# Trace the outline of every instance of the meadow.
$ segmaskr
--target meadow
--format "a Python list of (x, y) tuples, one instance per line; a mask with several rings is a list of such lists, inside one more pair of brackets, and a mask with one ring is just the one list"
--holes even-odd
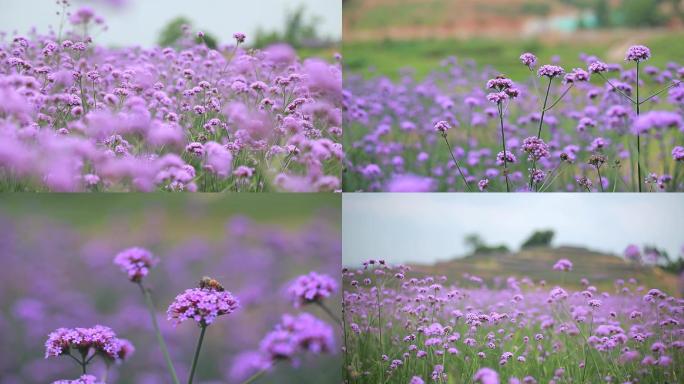
[(474, 40), (465, 43), (448, 41), (388, 43), (388, 49), (371, 53), (373, 45), (369, 43), (349, 43), (343, 47), (349, 67), (345, 77), (344, 111), (347, 124), (344, 140), (346, 150), (344, 191), (601, 191), (673, 191), (682, 189), (681, 162), (684, 158), (681, 77), (684, 71), (670, 48), (682, 43), (673, 36), (655, 40), (648, 53), (638, 57), (629, 54), (634, 47), (626, 47), (619, 62), (606, 62), (599, 46), (575, 44), (561, 49), (521, 42)]
[(339, 203), (332, 194), (307, 199), (302, 195), (286, 195), (274, 200), (255, 195), (227, 199), (217, 195), (191, 198), (180, 195), (151, 199), (143, 194), (104, 197), (97, 193), (73, 198), (69, 195), (53, 195), (37, 200), (26, 195), (7, 195), (0, 204), (0, 255), (3, 260), (0, 321), (3, 343), (0, 349), (0, 383), (176, 383), (180, 382), (277, 383), (287, 380), (304, 383), (316, 383), (339, 379), (341, 333), (338, 327), (340, 250)]
[(684, 374), (683, 301), (672, 294), (646, 286), (639, 280), (628, 276), (614, 281), (606, 288), (598, 288), (591, 279), (566, 276), (576, 267), (568, 259), (558, 259), (548, 268), (558, 285), (528, 278), (503, 275), (493, 279), (465, 273), (453, 278), (442, 275), (443, 267), (434, 275), (414, 271), (410, 266), (390, 265), (382, 260), (369, 260), (360, 267), (345, 268), (343, 275), (344, 346), (345, 378), (351, 383), (473, 383), (488, 384), (511, 383), (678, 383)]
[(135, 191), (264, 192), (275, 191), (310, 192), (335, 191), (341, 187), (340, 173), (343, 154), (341, 143), (341, 68), (335, 54), (301, 59), (295, 49), (285, 44), (276, 44), (260, 49), (248, 48), (250, 37), (239, 31), (234, 33), (233, 40), (212, 48), (203, 31), (184, 25), (174, 46), (143, 48), (134, 45), (113, 48), (98, 44), (96, 37), (106, 29), (106, 21), (89, 7), (71, 8), (70, 1), (57, 1), (59, 7), (54, 29), (39, 28), (24, 35), (4, 34), (0, 44), (0, 96), (5, 101), (0, 107), (0, 191), (39, 191), (62, 192), (95, 191), (124, 192)]

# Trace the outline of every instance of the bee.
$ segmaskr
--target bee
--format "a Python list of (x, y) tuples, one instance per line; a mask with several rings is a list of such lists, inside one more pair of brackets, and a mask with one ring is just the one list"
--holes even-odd
[(204, 289), (206, 288), (221, 292), (225, 290), (221, 284), (216, 280), (210, 277), (206, 276), (203, 276), (199, 282), (199, 288)]
[(504, 79), (508, 77), (504, 74), (500, 74), (495, 77), (498, 79)]

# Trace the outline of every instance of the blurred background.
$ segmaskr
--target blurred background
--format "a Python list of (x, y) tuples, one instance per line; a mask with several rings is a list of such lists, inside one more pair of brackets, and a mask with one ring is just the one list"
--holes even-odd
[[(71, 0), (72, 11), (86, 4), (106, 20), (107, 31), (97, 34), (95, 39), (98, 43), (110, 46), (137, 46), (150, 47), (156, 45), (170, 45), (180, 37), (180, 28), (183, 24), (190, 25), (196, 30), (205, 32), (207, 44), (234, 44), (233, 33), (240, 32), (247, 34), (246, 46), (261, 47), (276, 42), (286, 42), (303, 51), (302, 55), (310, 55), (330, 49), (338, 49), (341, 38), (341, 4), (339, 0), (265, 0), (241, 2), (233, 1), (195, 0), (191, 2), (180, 0), (149, 1), (145, 0)], [(48, 26), (58, 29), (60, 17), (55, 13), (59, 9), (52, 0), (2, 0), (0, 7), (0, 27), (2, 31), (23, 34), (34, 28), (46, 33)]]
[[(45, 384), (57, 379), (76, 378), (81, 370), (66, 357), (44, 359), (44, 344), (49, 332), (60, 327), (104, 325), (112, 327), (120, 337), (130, 339), (137, 349), (132, 358), (110, 371), (110, 383), (161, 384), (169, 381), (142, 296), (137, 288), (113, 262), (114, 255), (127, 247), (138, 246), (150, 249), (161, 261), (144, 281), (153, 291), (159, 321), (180, 377), (186, 377), (200, 330), (194, 324), (184, 323), (175, 328), (166, 319), (165, 310), (179, 292), (195, 287), (203, 274), (214, 277), (240, 299), (241, 307), (237, 312), (220, 318), (209, 328), (200, 360), (197, 383), (240, 383), (233, 370), (235, 359), (241, 353), (257, 349), (261, 338), (279, 322), (282, 314), (306, 311), (332, 324), (320, 308), (294, 309), (285, 293), (285, 285), (299, 275), (313, 271), (339, 276), (341, 252), (340, 214), (342, 201), (339, 196), (319, 194), (251, 195), (169, 195), (115, 194), (102, 195), (6, 194), (0, 201), (0, 351), (0, 384)], [(340, 355), (303, 356), (297, 367), (280, 363), (274, 372), (259, 379), (256, 383), (318, 383), (339, 381)], [(338, 295), (327, 303), (334, 309), (340, 300)], [(103, 366), (97, 365), (92, 373), (101, 373)]]
[[(580, 279), (586, 277), (594, 284), (607, 290), (618, 279), (636, 278), (648, 288), (660, 288), (670, 293), (683, 295), (684, 245), (681, 229), (684, 225), (684, 196), (677, 194), (642, 196), (635, 194), (582, 194), (510, 195), (496, 194), (400, 194), (345, 194), (343, 198), (343, 262), (344, 266), (357, 267), (367, 259), (385, 259), (391, 264), (411, 264), (415, 273), (447, 276), (453, 281), (468, 273), (484, 278), (490, 285), (511, 276), (532, 278), (535, 282), (543, 280), (550, 284), (580, 285)], [(555, 261), (565, 257), (574, 263), (573, 272), (560, 274), (552, 270)], [(639, 246), (641, 256), (627, 260), (624, 250), (630, 245)]]
[(440, 61), (449, 56), (455, 56), (461, 59), (474, 59), (481, 68), (488, 64), (515, 79), (527, 76), (527, 69), (517, 60), (520, 54), (528, 50), (538, 55), (540, 64), (549, 62), (553, 56), (560, 55), (562, 65), (579, 67), (578, 53), (598, 55), (605, 60), (622, 62), (626, 48), (636, 43), (648, 45), (654, 54), (650, 64), (659, 66), (670, 61), (684, 61), (684, 1), (679, 0), (386, 0), (343, 0), (344, 55), (347, 69), (373, 76), (379, 74), (397, 78), (399, 69), (410, 66), (420, 78), (439, 66)]

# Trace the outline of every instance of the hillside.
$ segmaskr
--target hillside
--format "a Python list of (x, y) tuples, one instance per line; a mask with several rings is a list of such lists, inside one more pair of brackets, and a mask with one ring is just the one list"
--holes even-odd
[[(461, 279), (464, 272), (484, 278), (489, 283), (495, 277), (528, 277), (537, 282), (544, 279), (549, 285), (563, 285), (577, 288), (580, 284), (580, 278), (587, 277), (592, 284), (604, 290), (610, 290), (615, 280), (634, 277), (647, 288), (658, 288), (672, 294), (677, 292), (677, 277), (658, 268), (633, 266), (627, 263), (620, 257), (576, 247), (561, 247), (555, 248), (537, 247), (506, 254), (478, 254), (429, 265), (411, 264), (414, 275), (446, 275), (451, 281)], [(574, 265), (572, 272), (560, 273), (552, 269), (554, 263), (561, 258), (569, 259)]]

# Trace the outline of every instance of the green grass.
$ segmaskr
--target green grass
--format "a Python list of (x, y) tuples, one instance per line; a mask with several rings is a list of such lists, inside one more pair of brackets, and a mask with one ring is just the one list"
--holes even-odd
[(0, 215), (10, 219), (25, 219), (30, 217), (40, 221), (48, 219), (58, 223), (64, 223), (90, 233), (97, 233), (117, 224), (125, 223), (133, 231), (137, 230), (145, 231), (145, 226), (150, 224), (150, 215), (163, 215), (170, 220), (163, 221), (164, 230), (179, 235), (174, 237), (177, 241), (187, 234), (189, 227), (202, 229), (202, 233), (210, 237), (220, 236), (224, 233), (226, 220), (235, 215), (243, 215), (258, 221), (276, 224), (284, 224), (295, 228), (308, 222), (317, 212), (327, 212), (339, 215), (341, 211), (341, 197), (336, 194), (191, 194), (143, 193), (71, 194), (48, 193), (42, 194), (18, 193), (5, 193), (0, 203)]
[[(435, 0), (415, 2), (416, 1), (399, 0), (397, 4), (389, 4), (377, 6), (361, 14), (357, 24), (355, 26), (362, 29), (371, 29), (382, 28), (391, 23), (392, 26), (404, 26), (429, 25), (440, 22), (444, 17), (447, 6), (447, 0)], [(391, 20), (388, 20), (387, 14), (392, 14)]]
[[(366, 76), (384, 75), (397, 80), (401, 68), (411, 68), (418, 78), (422, 78), (439, 67), (441, 61), (450, 56), (456, 56), (459, 60), (470, 59), (475, 60), (479, 68), (490, 66), (518, 81), (527, 77), (530, 71), (519, 62), (520, 54), (527, 51), (533, 52), (539, 58), (538, 63), (548, 63), (555, 54), (560, 56), (562, 65), (569, 69), (580, 66), (585, 66), (578, 58), (580, 52), (605, 57), (608, 46), (604, 43), (600, 44), (568, 44), (561, 46), (550, 46), (534, 40), (506, 41), (476, 38), (467, 40), (426, 40), (400, 41), (388, 40), (380, 42), (354, 42), (344, 43), (342, 48), (345, 66), (345, 70), (354, 73), (360, 73)], [(670, 61), (684, 61), (684, 34), (680, 33), (651, 39), (643, 42), (651, 48), (653, 56), (648, 65), (661, 66)]]

